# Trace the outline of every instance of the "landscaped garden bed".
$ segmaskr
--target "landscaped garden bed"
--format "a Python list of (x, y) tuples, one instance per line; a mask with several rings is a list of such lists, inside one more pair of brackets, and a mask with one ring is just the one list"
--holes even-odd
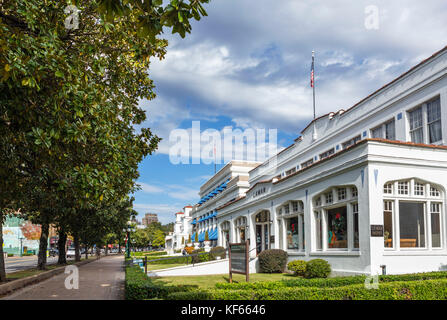
[(378, 289), (368, 288), (365, 285), (366, 276), (358, 276), (308, 279), (294, 277), (289, 274), (250, 274), (251, 282), (247, 283), (243, 282), (243, 277), (235, 278), (235, 283), (229, 284), (227, 275), (174, 277), (149, 278), (136, 266), (129, 266), (126, 270), (126, 299), (176, 299), (199, 300), (333, 300), (447, 300), (447, 272), (437, 272), (397, 275), (379, 276)]

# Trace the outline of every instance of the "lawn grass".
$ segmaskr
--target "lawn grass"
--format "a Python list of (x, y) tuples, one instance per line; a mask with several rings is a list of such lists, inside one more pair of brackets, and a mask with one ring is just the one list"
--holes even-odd
[[(158, 282), (169, 285), (198, 285), (199, 289), (210, 289), (215, 288), (216, 283), (229, 283), (229, 274), (222, 274), (220, 275), (189, 276), (180, 276), (164, 277), (154, 278), (154, 282)], [(293, 279), (293, 276), (285, 273), (281, 274), (280, 273), (272, 274), (255, 273), (250, 275), (250, 282), (276, 281)], [(245, 282), (245, 275), (237, 274), (233, 274), (233, 282), (236, 283)]]

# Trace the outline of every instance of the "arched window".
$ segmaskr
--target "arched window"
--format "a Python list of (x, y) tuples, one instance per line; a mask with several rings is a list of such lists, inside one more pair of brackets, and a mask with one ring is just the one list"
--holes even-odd
[(358, 250), (360, 246), (359, 235), (359, 216), (358, 193), (356, 186), (334, 186), (320, 193), (313, 198), (314, 212), (313, 216), (315, 229), (314, 228), (313, 239), (315, 239), (315, 250)]
[(284, 203), (276, 209), (279, 227), (279, 239), (280, 247), (285, 250), (304, 251), (305, 247), (304, 207), (303, 201), (293, 200)]

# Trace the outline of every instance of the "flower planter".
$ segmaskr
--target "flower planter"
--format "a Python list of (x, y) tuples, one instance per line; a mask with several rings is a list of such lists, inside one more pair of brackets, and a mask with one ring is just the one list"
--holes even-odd
[(204, 241), (204, 246), (205, 252), (209, 252), (211, 248), (210, 246), (211, 242), (212, 241)]

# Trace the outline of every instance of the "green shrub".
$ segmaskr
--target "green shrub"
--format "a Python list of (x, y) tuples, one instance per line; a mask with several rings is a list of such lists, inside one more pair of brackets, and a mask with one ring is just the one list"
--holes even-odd
[(306, 270), (307, 262), (303, 260), (292, 260), (294, 261), (290, 261), (287, 265), (287, 269), (293, 272), (295, 276), (299, 276), (304, 277)]
[(325, 260), (321, 259), (314, 259), (309, 261), (308, 260), (305, 273), (305, 277), (308, 278), (326, 278), (330, 275), (331, 271), (331, 267), (329, 263)]
[(300, 287), (282, 287), (273, 289), (233, 290), (212, 289), (210, 290), (173, 293), (167, 295), (167, 299), (196, 300), (443, 300), (447, 299), (447, 279), (438, 279), (436, 280), (415, 281), (401, 282), (403, 281), (380, 283), (378, 289), (369, 289), (365, 287), (364, 283), (346, 286), (330, 288)]
[(137, 266), (130, 266), (126, 268), (125, 294), (126, 300), (135, 300), (154, 299), (158, 298), (165, 299), (170, 293), (179, 292), (186, 292), (194, 290), (197, 290), (197, 286), (193, 285), (178, 285), (174, 286), (161, 283), (155, 283), (154, 280), (145, 275), (141, 268)]
[(9, 253), (8, 252), (7, 257), (13, 257), (14, 255), (15, 254)]
[(286, 265), (288, 256), (286, 251), (279, 249), (272, 249), (268, 250), (263, 250), (258, 256), (260, 269), (262, 273), (280, 273), (284, 272)]
[(226, 259), (226, 250), (224, 247), (220, 246), (216, 246), (216, 247), (211, 248), (210, 253), (209, 251), (210, 260), (216, 260), (220, 255), (221, 259)]
[(208, 253), (204, 254), (204, 248), (192, 251), (191, 255), (191, 262), (193, 263), (197, 263), (209, 261), (209, 255)]
[[(338, 287), (359, 284), (364, 284), (366, 277), (365, 275), (360, 275), (356, 276), (351, 276), (328, 278), (317, 278), (309, 279), (301, 278), (290, 280), (270, 281), (247, 283), (243, 282), (239, 283), (218, 283), (214, 286), (218, 289), (231, 290), (241, 290), (264, 289), (273, 289), (283, 287), (306, 287), (325, 288)], [(447, 279), (447, 272), (443, 271), (438, 272), (418, 273), (413, 274), (391, 275), (379, 276), (379, 283), (383, 283), (401, 281), (413, 281), (426, 280)]]

